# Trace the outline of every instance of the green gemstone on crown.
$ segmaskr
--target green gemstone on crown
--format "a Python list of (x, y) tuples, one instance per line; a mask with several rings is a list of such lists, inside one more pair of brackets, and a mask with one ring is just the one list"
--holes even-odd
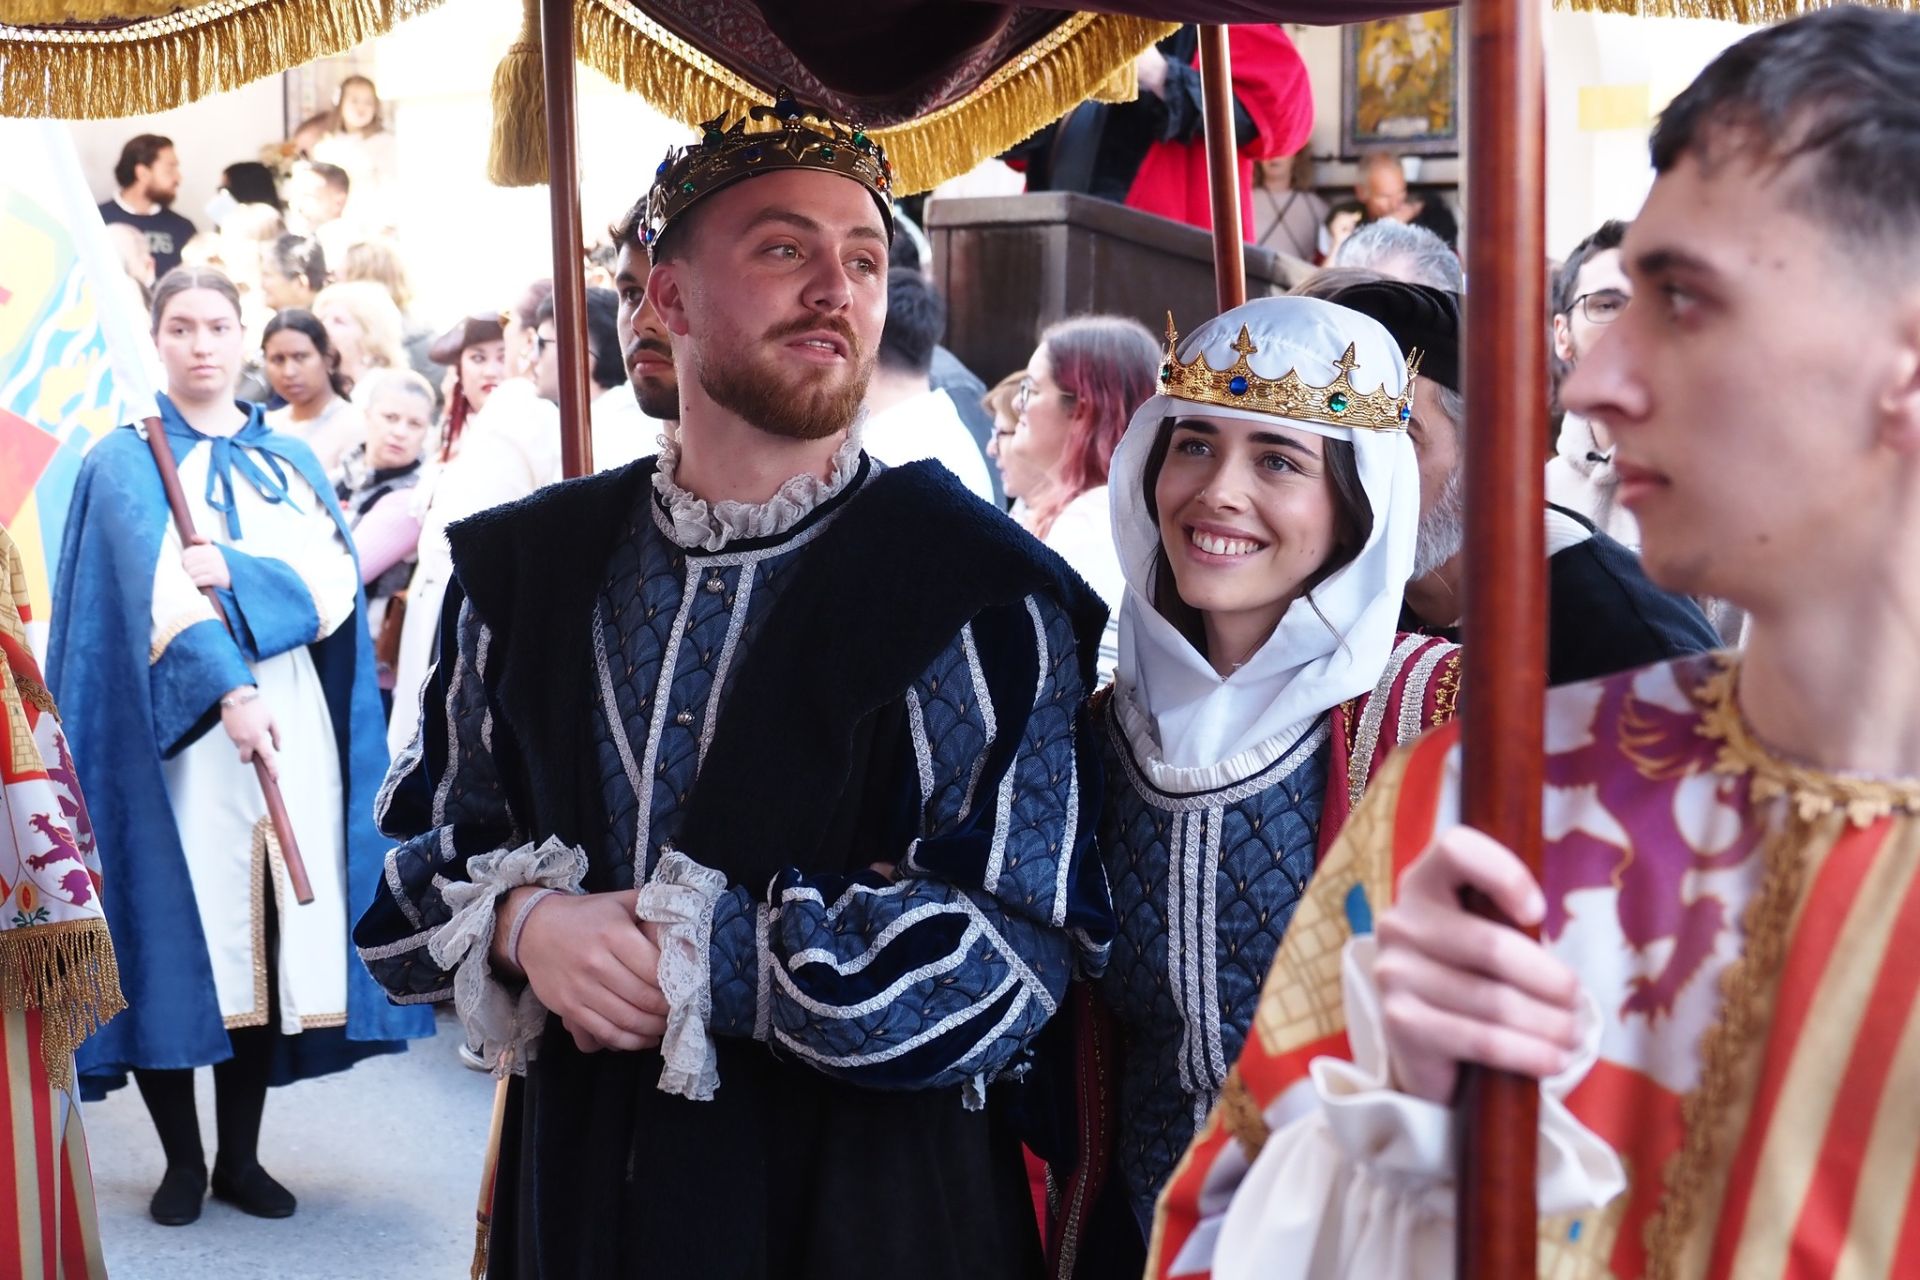
[(1348, 396), (1343, 392), (1335, 392), (1328, 398), (1327, 405), (1334, 414), (1343, 414), (1348, 409), (1350, 402)]

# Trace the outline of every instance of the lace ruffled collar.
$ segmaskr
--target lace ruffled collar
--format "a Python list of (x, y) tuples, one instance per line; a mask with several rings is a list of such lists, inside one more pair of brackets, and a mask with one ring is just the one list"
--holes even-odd
[(791, 477), (766, 503), (752, 504), (729, 500), (710, 503), (679, 487), (675, 481), (680, 454), (678, 440), (669, 434), (662, 434), (653, 485), (661, 500), (672, 540), (681, 547), (713, 553), (721, 551), (731, 542), (777, 537), (789, 531), (819, 506), (843, 491), (858, 471), (861, 449), (860, 434), (856, 429), (833, 456), (830, 474), (825, 480), (811, 473)]
[(1837, 811), (1845, 814), (1850, 824), (1861, 827), (1893, 814), (1920, 815), (1920, 781), (1872, 777), (1819, 770), (1785, 758), (1761, 743), (1752, 733), (1737, 705), (1738, 660), (1730, 654), (1717, 655), (1718, 669), (1698, 686), (1693, 695), (1702, 712), (1698, 733), (1718, 744), (1715, 773), (1751, 777), (1751, 794), (1757, 802), (1786, 797), (1803, 821), (1813, 821)]

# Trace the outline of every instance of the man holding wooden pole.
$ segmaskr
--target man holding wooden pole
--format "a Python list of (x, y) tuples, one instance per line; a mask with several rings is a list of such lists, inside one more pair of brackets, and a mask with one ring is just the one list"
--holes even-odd
[[(1648, 571), (1665, 587), (1727, 596), (1754, 617), (1744, 654), (1688, 658), (1548, 694), (1542, 876), (1458, 819), (1462, 753), (1450, 730), (1420, 742), (1390, 764), (1321, 868), (1294, 922), (1229, 1091), (1163, 1198), (1151, 1273), (1169, 1276), (1435, 1275), (1455, 1243), (1451, 1115), (1462, 1066), (1475, 1063), (1542, 1080), (1537, 1168), (1539, 1273), (1602, 1276), (1912, 1275), (1920, 1264), (1920, 1216), (1914, 1201), (1920, 1113), (1900, 1084), (1920, 1068), (1920, 972), (1900, 958), (1920, 920), (1920, 542), (1920, 101), (1920, 16), (1844, 8), (1756, 33), (1722, 55), (1664, 114), (1652, 142), (1658, 179), (1622, 250), (1636, 299), (1564, 389), (1568, 407), (1605, 424), (1619, 442), (1623, 500), (1642, 522)], [(1476, 890), (1543, 941), (1468, 914), (1461, 891)]]

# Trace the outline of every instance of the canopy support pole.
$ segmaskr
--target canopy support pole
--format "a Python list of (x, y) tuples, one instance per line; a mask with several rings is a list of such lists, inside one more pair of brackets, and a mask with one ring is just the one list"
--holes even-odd
[(582, 266), (582, 222), (579, 193), (575, 93), (575, 25), (572, 0), (541, 0), (543, 67), (548, 141), (550, 213), (552, 234), (554, 327), (557, 339), (563, 476), (573, 478), (592, 472), (584, 274)]
[(1233, 125), (1232, 72), (1227, 28), (1222, 25), (1202, 25), (1198, 31), (1203, 103), (1203, 125), (1207, 156), (1218, 308), (1222, 313), (1245, 303), (1247, 294), (1237, 151)]
[[(1464, 738), (1463, 820), (1515, 850), (1538, 877), (1540, 867), (1547, 579), (1544, 539), (1544, 465), (1547, 422), (1545, 178), (1542, 6), (1535, 0), (1466, 0), (1469, 106), (1467, 161), (1468, 223), (1465, 393), (1468, 403), (1465, 650), (1461, 713)], [(1539, 1085), (1532, 1079), (1475, 1068), (1463, 1073), (1456, 1114), (1461, 1129), (1456, 1274), (1481, 1280), (1535, 1280), (1538, 1228), (1535, 1199)], [(1468, 905), (1491, 918), (1503, 918), (1483, 898)]]

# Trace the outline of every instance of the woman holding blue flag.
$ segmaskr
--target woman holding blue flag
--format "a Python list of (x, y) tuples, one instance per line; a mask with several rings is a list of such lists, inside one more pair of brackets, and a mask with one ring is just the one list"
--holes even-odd
[[(372, 898), (385, 849), (369, 818), (386, 763), (383, 725), (356, 561), (330, 487), (306, 444), (268, 429), (259, 407), (233, 399), (246, 345), (235, 286), (217, 270), (176, 268), (155, 288), (153, 332), (168, 382), (159, 412), (199, 536), (182, 547), (148, 446), (133, 427), (110, 433), (86, 457), (71, 506), (56, 584), (49, 664), (80, 775), (88, 781), (100, 854), (114, 888), (106, 907), (130, 1008), (80, 1054), (83, 1084), (111, 1089), (132, 1070), (159, 1133), (168, 1167), (150, 1212), (169, 1226), (196, 1220), (209, 1182), (194, 1104), (192, 1069), (214, 1065), (219, 1149), (211, 1173), (212, 1194), (260, 1217), (290, 1216), (296, 1199), (259, 1165), (257, 1139), (267, 1086), (326, 1073), (433, 1031), (427, 1010), (393, 1008), (349, 953), (349, 925)], [(296, 906), (251, 763), (258, 755), (278, 778), (316, 898)], [(233, 629), (221, 622), (202, 588), (213, 588)]]

